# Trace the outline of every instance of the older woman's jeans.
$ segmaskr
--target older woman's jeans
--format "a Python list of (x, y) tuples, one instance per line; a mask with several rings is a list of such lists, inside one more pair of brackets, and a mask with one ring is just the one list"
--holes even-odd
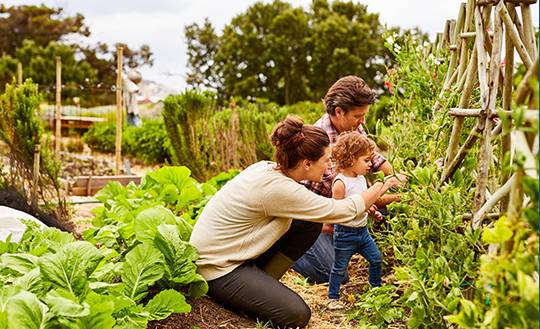
[(254, 260), (246, 262), (224, 276), (208, 281), (209, 287), (209, 295), (223, 304), (234, 309), (243, 311), (256, 318), (264, 321), (271, 320), (274, 326), (286, 328), (305, 327), (311, 318), (311, 310), (299, 295), (281, 283), (278, 276), (283, 272), (281, 269), (290, 267), (314, 242), (320, 233), (322, 224), (299, 221), (293, 221), (289, 230), (271, 247), (263, 254)]
[(351, 257), (356, 253), (360, 253), (369, 263), (369, 282), (371, 286), (376, 287), (381, 285), (381, 267), (382, 259), (381, 254), (375, 242), (369, 234), (367, 227), (356, 228), (352, 228), (339, 225), (334, 225), (334, 232), (335, 259), (330, 276), (330, 280), (328, 297), (331, 299), (339, 299), (339, 291), (340, 285), (345, 275)]

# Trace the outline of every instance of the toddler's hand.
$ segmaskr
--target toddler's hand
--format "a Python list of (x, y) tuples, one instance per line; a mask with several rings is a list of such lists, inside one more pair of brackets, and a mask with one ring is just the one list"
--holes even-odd
[(379, 222), (384, 220), (383, 216), (379, 211), (375, 211), (374, 214), (374, 218), (376, 222)]
[(378, 207), (374, 204), (372, 205), (371, 205), (369, 209), (367, 211), (368, 215), (374, 215), (376, 211), (377, 213)]
[(404, 185), (404, 184), (407, 180), (408, 179), (406, 175), (400, 173), (386, 179), (384, 183), (388, 188), (390, 188)]

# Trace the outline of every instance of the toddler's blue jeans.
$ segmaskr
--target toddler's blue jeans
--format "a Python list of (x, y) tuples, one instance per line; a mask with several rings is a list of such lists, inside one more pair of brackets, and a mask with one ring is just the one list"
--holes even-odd
[(333, 266), (330, 274), (328, 298), (333, 299), (339, 299), (339, 291), (340, 285), (347, 271), (348, 264), (352, 256), (356, 253), (360, 253), (369, 263), (369, 282), (371, 286), (376, 287), (381, 285), (382, 257), (380, 252), (375, 242), (369, 234), (367, 227), (356, 228), (352, 228), (339, 225), (334, 225), (334, 241), (335, 257)]

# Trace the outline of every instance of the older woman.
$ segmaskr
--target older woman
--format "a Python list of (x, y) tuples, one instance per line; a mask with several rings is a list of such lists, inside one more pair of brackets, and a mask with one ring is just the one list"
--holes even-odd
[(297, 117), (289, 117), (277, 125), (270, 138), (276, 149), (275, 162), (263, 161), (251, 165), (223, 187), (207, 204), (194, 228), (190, 242), (198, 249), (200, 256), (198, 262), (199, 272), (209, 282), (209, 295), (226, 305), (248, 313), (261, 320), (271, 320), (274, 325), (285, 327), (305, 327), (309, 321), (312, 312), (299, 295), (281, 283), (279, 279), (292, 264), (313, 244), (320, 232), (322, 223), (337, 223), (353, 227), (358, 226), (366, 211), (387, 189), (400, 183), (395, 177), (377, 184), (378, 188), (340, 200), (322, 197), (306, 189), (299, 181), (305, 180), (320, 181), (329, 163), (330, 153), (328, 135), (320, 128), (305, 124)]

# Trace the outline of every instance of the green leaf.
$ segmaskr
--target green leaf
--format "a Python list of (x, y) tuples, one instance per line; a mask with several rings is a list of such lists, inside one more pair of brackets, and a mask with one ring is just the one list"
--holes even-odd
[(501, 243), (506, 241), (512, 237), (512, 231), (509, 226), (510, 226), (510, 221), (504, 216), (495, 222), (494, 228), (486, 228), (482, 235), (482, 239), (484, 242), (493, 244), (497, 243)]
[(125, 311), (125, 315), (117, 318), (115, 329), (143, 329), (147, 328), (148, 320), (149, 320), (149, 316), (148, 312), (144, 310), (143, 306), (139, 304), (140, 305), (133, 306), (126, 310)]
[(136, 239), (144, 243), (147, 242), (152, 243), (156, 234), (157, 230), (157, 226), (161, 224), (176, 224), (177, 222), (175, 217), (173, 213), (168, 209), (162, 206), (159, 206), (147, 209), (140, 212), (135, 218), (134, 225)]
[(198, 254), (195, 248), (187, 242), (181, 240), (176, 226), (163, 224), (158, 226), (158, 231), (154, 243), (155, 245), (163, 255), (165, 259), (165, 278), (170, 284), (190, 285), (189, 294), (194, 297), (198, 297), (203, 295), (209, 290), (206, 282), (197, 272), (197, 267), (195, 263), (198, 258)]
[(122, 270), (122, 280), (124, 284), (124, 289), (126, 296), (127, 296), (137, 302), (147, 294), (147, 288), (161, 278), (164, 274), (163, 261), (163, 256), (159, 251), (149, 244), (142, 244), (137, 246), (126, 255)]
[(191, 306), (185, 301), (185, 297), (177, 291), (172, 289), (162, 291), (157, 295), (145, 306), (145, 310), (150, 314), (150, 320), (159, 320), (167, 318), (171, 313), (187, 313), (191, 311)]
[(526, 300), (531, 302), (538, 301), (539, 292), (538, 291), (538, 285), (531, 276), (527, 275), (521, 271), (518, 271), (517, 276), (518, 285), (519, 289), (519, 295), (521, 296)]
[(48, 312), (47, 306), (40, 301), (34, 294), (26, 291), (23, 291), (9, 299), (7, 306), (8, 328), (13, 329), (40, 329), (45, 328), (47, 322), (51, 316)]
[(4, 254), (0, 256), (2, 262), (2, 266), (9, 268), (21, 274), (25, 274), (31, 271), (38, 266), (38, 257), (30, 254), (25, 254), (19, 253), (17, 254)]
[(14, 286), (17, 286), (23, 289), (33, 293), (38, 294), (42, 293), (43, 286), (40, 269), (41, 268), (37, 267), (22, 276), (17, 278), (13, 283)]
[(184, 241), (189, 241), (193, 228), (185, 219), (181, 217), (177, 217), (177, 226), (179, 233), (180, 238)]
[(41, 257), (39, 263), (42, 275), (45, 280), (51, 283), (57, 288), (66, 289), (78, 297), (83, 294), (87, 287), (88, 278), (95, 269), (103, 257), (103, 253), (90, 243), (85, 241), (77, 241), (67, 244), (55, 254), (49, 254)]
[(115, 303), (109, 296), (101, 295), (91, 292), (87, 295), (85, 302), (90, 306), (90, 314), (82, 318), (78, 319), (77, 326), (80, 329), (108, 329), (112, 328), (115, 324), (115, 320), (112, 316), (114, 309)]
[(43, 298), (52, 313), (58, 316), (73, 317), (84, 317), (90, 315), (90, 306), (86, 303), (80, 304), (75, 296), (71, 293), (67, 291), (57, 290), (52, 290)]

